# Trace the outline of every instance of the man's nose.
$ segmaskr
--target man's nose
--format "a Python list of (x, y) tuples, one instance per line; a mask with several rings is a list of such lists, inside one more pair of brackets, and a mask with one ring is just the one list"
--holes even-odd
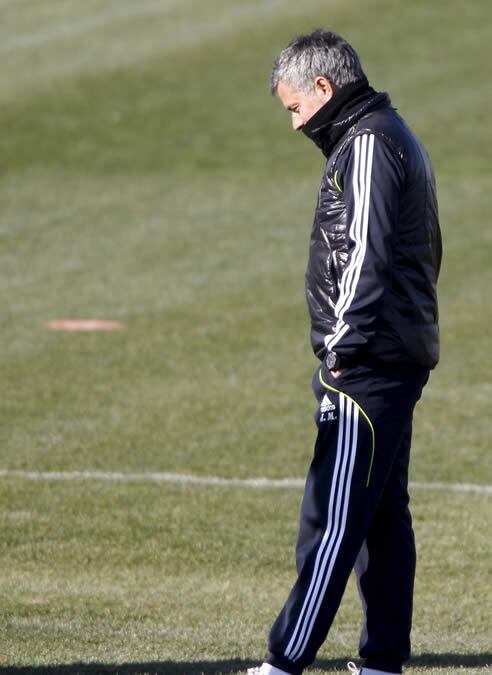
[(304, 125), (303, 121), (297, 113), (293, 113), (291, 117), (291, 122), (293, 130), (297, 131), (301, 130)]

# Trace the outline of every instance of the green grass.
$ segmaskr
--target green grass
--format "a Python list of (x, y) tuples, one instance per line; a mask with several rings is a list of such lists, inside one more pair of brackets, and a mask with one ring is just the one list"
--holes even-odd
[[(10, 548), (10, 567), (4, 571), (4, 585), (17, 591), (3, 597), (2, 628), (6, 662), (133, 664), (119, 667), (118, 672), (199, 673), (236, 672), (240, 663), (250, 663), (263, 655), (265, 631), (281, 604), (293, 575), (291, 555), (300, 491), (277, 491), (274, 496), (262, 490), (160, 486), (143, 484), (117, 485), (110, 489), (103, 483), (28, 483), (8, 478), (3, 509), (4, 546)], [(418, 492), (414, 499), (414, 515), (420, 558), (414, 638), (416, 656), (414, 672), (455, 672), (459, 666), (483, 666), (489, 646), (485, 626), (488, 588), (484, 588), (483, 570), (488, 562), (487, 498), (480, 495), (458, 495)], [(354, 588), (350, 588), (329, 640), (319, 656), (330, 672), (354, 652), (361, 617)], [(18, 659), (21, 644), (30, 644), (22, 659)], [(239, 663), (219, 664), (234, 658)], [(468, 510), (477, 516), (470, 522)]]
[[(0, 469), (43, 471), (167, 471), (229, 477), (303, 477), (315, 436), (310, 378), (315, 363), (309, 348), (303, 281), (309, 233), (322, 158), (304, 137), (289, 133), (289, 119), (268, 93), (269, 66), (279, 49), (296, 33), (326, 24), (353, 41), (376, 88), (385, 89), (430, 150), (437, 173), (445, 254), (440, 284), (442, 359), (416, 412), (412, 480), (492, 484), (490, 456), (492, 374), (489, 333), (491, 322), (490, 148), (492, 139), (487, 117), (492, 101), (485, 74), (490, 58), (490, 10), (487, 2), (398, 3), (378, 0), (290, 3), (286, 0), (182, 2), (111, 0), (33, 2), (0, 0), (0, 53), (6, 66), (0, 87), (0, 195), (1, 335)], [(0, 542), (0, 672), (100, 672), (185, 674), (238, 672), (263, 656), (268, 628), (291, 583), (300, 492), (101, 482), (36, 482), (0, 476), (2, 535)], [(491, 662), (489, 498), (483, 494), (415, 490), (412, 498), (419, 551), (412, 674), (479, 673)], [(344, 671), (344, 662), (356, 654), (360, 612), (352, 585), (314, 672)], [(46, 331), (47, 320), (72, 317), (118, 319), (126, 324), (121, 334), (63, 334)]]

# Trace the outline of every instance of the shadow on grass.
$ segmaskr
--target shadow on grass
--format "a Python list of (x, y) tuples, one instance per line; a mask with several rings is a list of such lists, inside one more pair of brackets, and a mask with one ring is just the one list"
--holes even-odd
[(408, 663), (409, 666), (417, 668), (444, 668), (448, 667), (459, 668), (478, 668), (492, 665), (492, 651), (479, 654), (434, 653), (428, 653), (418, 654), (412, 657)]
[[(159, 662), (115, 664), (87, 663), (34, 666), (0, 666), (0, 675), (157, 675), (231, 675), (241, 673), (245, 673), (247, 668), (258, 663), (236, 659), (232, 660), (193, 662), (175, 662), (169, 661)], [(492, 664), (492, 652), (478, 654), (458, 654), (452, 653), (430, 654), (426, 653), (414, 656), (408, 664), (412, 667), (423, 669), (428, 668), (440, 669), (444, 671), (448, 668), (484, 668)], [(344, 671), (349, 657), (342, 659), (335, 659), (331, 660), (323, 659), (316, 661), (313, 667), (327, 672)]]

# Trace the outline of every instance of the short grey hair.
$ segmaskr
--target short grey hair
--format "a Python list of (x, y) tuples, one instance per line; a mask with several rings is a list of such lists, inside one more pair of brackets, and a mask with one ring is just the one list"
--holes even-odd
[(305, 93), (309, 93), (313, 90), (315, 77), (321, 76), (325, 77), (336, 87), (342, 87), (347, 84), (365, 79), (365, 75), (358, 56), (353, 47), (339, 35), (333, 32), (318, 29), (309, 34), (299, 36), (292, 40), (276, 59), (273, 66), (270, 85), (272, 94), (276, 95), (279, 82), (283, 81)]

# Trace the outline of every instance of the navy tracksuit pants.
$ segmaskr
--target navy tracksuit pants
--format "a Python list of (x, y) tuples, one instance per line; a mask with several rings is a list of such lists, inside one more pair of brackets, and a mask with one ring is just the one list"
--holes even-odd
[(322, 365), (313, 378), (313, 388), (320, 404), (316, 416), (318, 431), (313, 460), (307, 478), (302, 505), (296, 555), (298, 577), (270, 633), (268, 662), (289, 673), (298, 675), (313, 661), (330, 628), (342, 598), (351, 570), (355, 568), (365, 617), (360, 644), (360, 656), (364, 658), (366, 667), (399, 673), (403, 662), (409, 658), (415, 557), (414, 537), (408, 503), (408, 471), (413, 409), (429, 376), (428, 370), (417, 367), (388, 366), (380, 363), (359, 365), (345, 370), (337, 379)]

